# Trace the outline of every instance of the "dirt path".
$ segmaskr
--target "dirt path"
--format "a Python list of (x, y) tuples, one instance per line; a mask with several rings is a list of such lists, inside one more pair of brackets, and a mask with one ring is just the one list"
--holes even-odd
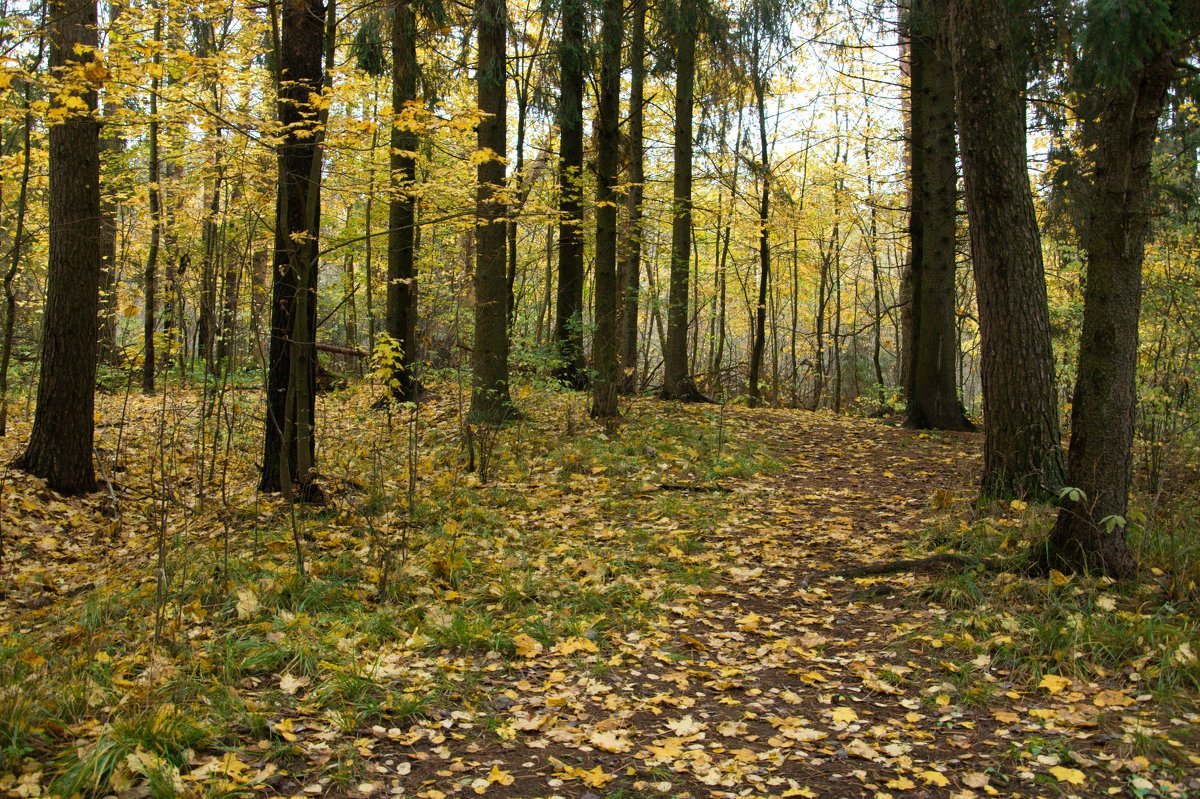
[[(1047, 705), (1046, 692), (1013, 682), (984, 657), (962, 663), (940, 623), (947, 613), (925, 599), (930, 574), (847, 580), (829, 576), (837, 569), (900, 557), (955, 494), (971, 494), (979, 467), (978, 436), (912, 433), (869, 422), (789, 411), (737, 411), (739, 433), (752, 430), (784, 466), (780, 473), (724, 483), (728, 491), (704, 492), (704, 502), (723, 504), (723, 520), (710, 530), (698, 524), (697, 568), (708, 576), (667, 602), (649, 632), (610, 634), (597, 644), (587, 639), (521, 659), (460, 660), (443, 666), (491, 698), (485, 705), (390, 730), (378, 725), (359, 742), (374, 771), (357, 787), (315, 782), (302, 787), (310, 794), (525, 797), (831, 797), (1104, 795), (1124, 791), (1140, 765), (1107, 717), (1089, 703)], [(276, 784), (284, 794), (299, 792), (301, 783)], [(669, 519), (658, 522), (685, 526), (695, 520)]]

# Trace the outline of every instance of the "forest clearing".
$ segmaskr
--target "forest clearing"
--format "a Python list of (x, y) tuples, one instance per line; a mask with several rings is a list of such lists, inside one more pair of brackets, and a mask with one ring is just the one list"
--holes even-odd
[[(262, 393), (166, 388), (161, 396), (99, 395), (97, 462), (112, 482), (86, 498), (59, 498), (40, 481), (8, 468), (0, 478), (3, 536), (0, 696), (0, 789), (7, 795), (446, 797), (1189, 796), (1200, 790), (1195, 542), (1168, 541), (1171, 519), (1131, 542), (1149, 571), (1143, 583), (1071, 576), (1027, 577), (963, 563), (928, 563), (906, 571), (843, 578), (839, 571), (944, 552), (1014, 564), (1052, 521), (1052, 508), (1016, 501), (976, 502), (981, 435), (902, 430), (886, 422), (802, 411), (631, 401), (619, 426), (588, 419), (585, 399), (572, 391), (518, 389), (525, 419), (476, 439), (476, 471), (468, 474), (460, 422), (466, 394), (440, 384), (417, 409), (371, 410), (377, 392), (359, 383), (319, 402), (326, 505), (296, 506), (257, 491), (253, 441)], [(3, 460), (10, 461), (20, 434), (3, 439)]]

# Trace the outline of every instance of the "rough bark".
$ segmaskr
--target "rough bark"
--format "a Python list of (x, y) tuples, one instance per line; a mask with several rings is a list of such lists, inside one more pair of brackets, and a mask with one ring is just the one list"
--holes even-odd
[(282, 5), (282, 33), (279, 51), (279, 117), (287, 133), (278, 149), (279, 179), (276, 212), (265, 433), (260, 490), (291, 492), (293, 479), (300, 484), (301, 495), (311, 491), (310, 472), (301, 466), (315, 461), (315, 439), (310, 428), (315, 414), (316, 379), (315, 354), (306, 344), (315, 340), (320, 173), (318, 157), (319, 115), (310, 98), (321, 93), (326, 11), (318, 0), (286, 0)]
[(1086, 286), (1068, 460), (1067, 484), (1083, 493), (1076, 502), (1068, 498), (1040, 554), (1045, 565), (1069, 571), (1090, 571), (1118, 578), (1133, 577), (1138, 567), (1127, 545), (1124, 530), (1132, 468), (1132, 446), (1136, 407), (1136, 372), (1142, 265), (1150, 218), (1150, 168), (1158, 121), (1168, 86), (1176, 73), (1175, 53), (1166, 49), (1153, 53), (1139, 69), (1111, 82), (1123, 85), (1096, 88), (1085, 100), (1082, 122), (1083, 151), (1090, 156), (1090, 181), (1087, 213), (1080, 234), (1087, 257)]
[(591, 415), (598, 418), (618, 417), (617, 288), (617, 196), (615, 191), (619, 159), (619, 135), (622, 26), (623, 0), (604, 0), (602, 10), (600, 91), (597, 127), (598, 139), (596, 213), (596, 244), (593, 357), (595, 371)]
[(478, 59), (477, 76), (478, 106), (486, 116), (478, 125), (477, 144), (480, 151), (490, 156), (481, 160), (477, 170), (476, 268), (474, 278), (475, 302), (475, 340), (472, 353), (473, 375), (472, 397), (469, 418), (474, 422), (500, 423), (515, 415), (509, 389), (507, 306), (507, 288), (505, 270), (506, 210), (504, 198), (506, 143), (506, 86), (505, 49), (507, 18), (505, 0), (477, 0)]
[(673, 183), (671, 252), (666, 339), (664, 346), (664, 382), (661, 393), (662, 399), (690, 401), (704, 400), (688, 371), (689, 288), (692, 241), (692, 178), (695, 54), (700, 10), (695, 0), (680, 0), (675, 32), (675, 122), (673, 136)]
[(1025, 76), (1016, 42), (1016, 26), (1024, 23), (1012, 16), (1010, 0), (953, 0), (953, 12), (959, 128), (982, 344), (981, 370), (985, 416), (984, 493), (999, 496), (1052, 496), (1062, 484), (1063, 469), (1046, 290), (1039, 233), (1028, 179), (1025, 122)]
[[(386, 331), (399, 347), (398, 360), (391, 379), (392, 396), (399, 401), (413, 401), (417, 390), (415, 375), (417, 337), (416, 332), (417, 282), (415, 260), (415, 195), (417, 134), (409, 127), (393, 126), (391, 133), (391, 170), (393, 189), (389, 206), (388, 273)], [(396, 116), (417, 100), (417, 71), (415, 19), (411, 0), (396, 0), (392, 37), (392, 103)]]
[(955, 257), (957, 186), (954, 110), (954, 82), (950, 54), (945, 0), (913, 0), (910, 15), (910, 41), (911, 165), (912, 201), (909, 230), (912, 262), (910, 311), (913, 341), (909, 352), (908, 427), (922, 429), (971, 430), (957, 394), (956, 357), (959, 346), (956, 323)]
[(557, 116), (560, 138), (559, 166), (560, 198), (558, 281), (554, 332), (560, 363), (554, 373), (568, 386), (578, 389), (585, 388), (588, 382), (583, 347), (583, 290), (584, 274), (583, 187), (583, 121), (582, 116), (584, 81), (584, 3), (580, 0), (562, 0), (561, 40), (559, 46), (560, 96)]
[[(47, 290), (43, 322), (40, 377), (35, 417), (27, 448), (15, 465), (29, 473), (46, 479), (50, 488), (64, 494), (82, 493), (95, 488), (93, 457), (94, 425), (94, 389), (98, 348), (97, 337), (101, 260), (99, 169), (99, 124), (95, 117), (98, 94), (91, 83), (71, 81), (73, 88), (55, 95), (54, 104), (66, 111), (65, 120), (49, 127), (49, 229)], [(61, 73), (70, 72), (73, 65), (89, 62), (98, 43), (96, 2), (51, 0), (49, 17), (50, 65)], [(68, 92), (84, 102), (85, 111), (73, 112), (61, 105)]]

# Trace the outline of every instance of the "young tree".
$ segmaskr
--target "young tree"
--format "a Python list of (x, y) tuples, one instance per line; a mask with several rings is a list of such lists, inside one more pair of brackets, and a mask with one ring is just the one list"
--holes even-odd
[(504, 194), (506, 145), (506, 71), (505, 67), (507, 16), (505, 0), (477, 0), (475, 7), (478, 43), (477, 87), (479, 108), (484, 115), (478, 126), (477, 143), (480, 152), (477, 173), (476, 213), (475, 330), (472, 397), (469, 418), (475, 422), (498, 423), (512, 417), (515, 412), (509, 390), (507, 304), (507, 287), (505, 271), (506, 209)]
[(99, 124), (96, 118), (97, 85), (103, 77), (103, 68), (95, 62), (94, 51), (98, 44), (96, 1), (92, 0), (51, 0), (49, 6), (50, 65), (61, 86), (54, 92), (49, 135), (49, 251), (46, 300), (43, 323), (39, 388), (34, 422), (28, 445), (15, 466), (45, 479), (50, 487), (63, 494), (77, 494), (93, 489), (94, 391), (98, 345), (97, 339), (101, 260), (99, 168)]
[(619, 414), (618, 401), (617, 312), (618, 295), (617, 276), (617, 198), (615, 190), (619, 158), (619, 115), (623, 0), (603, 0), (602, 11), (599, 117), (597, 125), (598, 153), (597, 159), (598, 183), (596, 198), (595, 331), (593, 341), (593, 358), (596, 374), (593, 384), (592, 416), (600, 418), (616, 418)]
[(759, 134), (759, 160), (757, 167), (761, 186), (758, 213), (759, 286), (752, 333), (748, 391), (750, 406), (757, 406), (761, 401), (759, 382), (765, 345), (767, 303), (771, 272), (769, 225), (770, 221), (770, 196), (773, 189), (767, 125), (766, 101), (771, 69), (775, 62), (774, 44), (786, 40), (787, 15), (783, 14), (783, 6), (775, 0), (753, 0), (748, 11), (743, 13), (748, 29), (742, 34), (749, 39), (747, 68), (754, 96)]
[(1132, 444), (1136, 407), (1136, 375), (1142, 267), (1151, 212), (1150, 171), (1159, 118), (1169, 85), (1178, 75), (1178, 64), (1200, 30), (1200, 11), (1194, 3), (1181, 1), (1140, 5), (1132, 15), (1122, 8), (1094, 4), (1088, 7), (1083, 53), (1072, 79), (1080, 93), (1080, 141), (1086, 181), (1086, 208), (1079, 233), (1087, 256), (1084, 313), (1074, 397), (1066, 484), (1072, 488), (1040, 555), (1045, 566), (1072, 571), (1091, 571), (1118, 578), (1133, 577), (1138, 566), (1127, 544), (1124, 531), (1132, 467)]
[(313, 435), (316, 389), (315, 334), (321, 161), (318, 150), (322, 115), (312, 99), (322, 92), (322, 60), (325, 50), (326, 7), (318, 0), (289, 0), (283, 7), (278, 63), (279, 119), (283, 129), (283, 142), (278, 146), (279, 186), (277, 195), (267, 400), (261, 490), (291, 492), (293, 482), (299, 484), (301, 497), (317, 498), (311, 470), (315, 459), (315, 439)]
[(644, 120), (646, 59), (645, 25), (648, 0), (634, 0), (630, 39), (630, 76), (627, 217), (627, 224), (623, 247), (624, 254), (619, 271), (620, 302), (618, 326), (621, 374), (619, 380), (621, 393), (633, 394), (637, 387), (637, 355), (642, 233), (642, 205), (644, 193)]
[(161, 87), (162, 45), (162, 10), (155, 8), (153, 70), (150, 83), (147, 167), (149, 214), (151, 229), (144, 274), (143, 343), (142, 387), (144, 394), (152, 394), (155, 390), (157, 363), (155, 335), (157, 328), (156, 305), (158, 298), (158, 262), (162, 232), (162, 202), (160, 148), (159, 92)]
[(956, 362), (959, 345), (956, 318), (955, 260), (957, 185), (954, 115), (954, 79), (950, 54), (945, 0), (912, 0), (908, 15), (910, 41), (911, 173), (912, 193), (909, 230), (911, 245), (911, 348), (904, 356), (909, 360), (907, 393), (908, 427), (959, 430), (973, 429), (962, 408), (957, 389)]
[(983, 493), (1001, 497), (1053, 496), (1062, 485), (1063, 469), (1046, 290), (1039, 230), (1028, 179), (1025, 119), (1026, 60), (1021, 49), (1021, 28), (1028, 29), (1030, 7), (1017, 8), (1023, 0), (952, 0), (953, 29), (959, 129), (982, 344), (982, 375), (985, 427)]
[(585, 4), (580, 0), (563, 0), (561, 7), (561, 36), (559, 46), (560, 96), (557, 119), (560, 135), (559, 179), (561, 192), (560, 199), (558, 282), (554, 332), (560, 363), (555, 375), (567, 385), (580, 390), (588, 383), (583, 348), (583, 293), (584, 271), (583, 190), (583, 100), (585, 51), (584, 42)]

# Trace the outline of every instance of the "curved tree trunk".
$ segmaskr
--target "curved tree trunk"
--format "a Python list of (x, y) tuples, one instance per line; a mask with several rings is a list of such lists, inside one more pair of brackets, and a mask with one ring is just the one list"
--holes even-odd
[(954, 0), (953, 19), (960, 136), (982, 343), (981, 371), (985, 414), (984, 493), (999, 496), (1053, 496), (1062, 485), (1063, 469), (1046, 290), (1039, 231), (1030, 190), (1027, 166), (1024, 95), (1026, 80), (1015, 41), (1015, 27), (1023, 22), (1012, 17), (1008, 0)]

